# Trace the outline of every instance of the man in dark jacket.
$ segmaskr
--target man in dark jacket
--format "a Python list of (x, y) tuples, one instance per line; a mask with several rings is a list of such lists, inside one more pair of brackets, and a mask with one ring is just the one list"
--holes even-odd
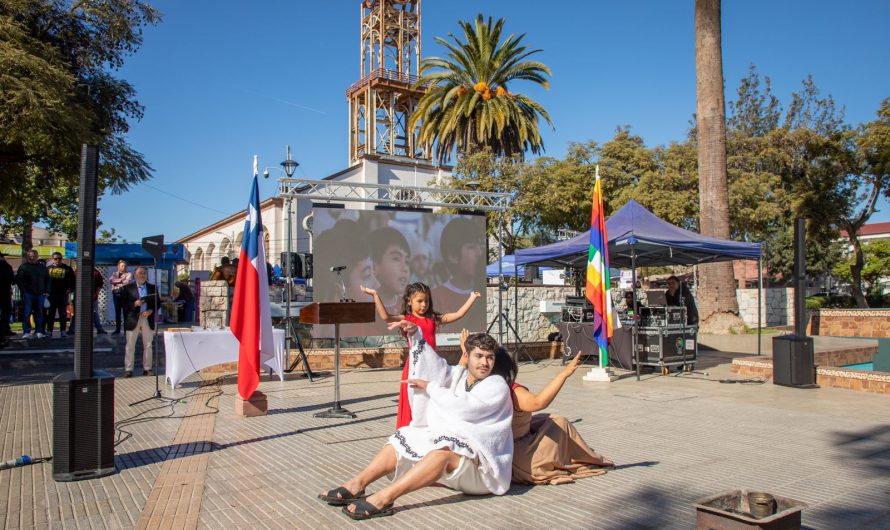
[(666, 293), (667, 306), (682, 306), (686, 308), (687, 325), (694, 325), (698, 324), (699, 317), (695, 300), (691, 292), (684, 282), (682, 284), (676, 276), (670, 276), (667, 281), (668, 289)]
[[(49, 291), (49, 278), (46, 267), (38, 263), (38, 253), (32, 249), (26, 253), (26, 262), (19, 266), (16, 276), (16, 283), (21, 291), (24, 303), (23, 335), (33, 338), (42, 338), (46, 336), (41, 332), (43, 325), (43, 309), (44, 301)], [(34, 314), (36, 333), (30, 329), (30, 315)]]
[(124, 323), (126, 334), (125, 361), (125, 377), (132, 377), (135, 360), (135, 349), (137, 340), (141, 335), (143, 347), (143, 375), (151, 374), (153, 347), (153, 332), (155, 325), (155, 316), (158, 302), (156, 286), (147, 282), (148, 274), (146, 267), (138, 267), (135, 272), (135, 281), (124, 287), (123, 300), (125, 319)]
[(57, 313), (60, 323), (60, 337), (66, 337), (67, 314), (66, 310), (70, 293), (74, 291), (75, 285), (75, 277), (73, 269), (62, 261), (62, 254), (56, 251), (52, 256), (53, 263), (47, 270), (50, 285), (48, 319), (46, 327), (48, 337), (52, 336), (55, 320)]
[(15, 280), (15, 276), (12, 267), (6, 260), (2, 252), (0, 252), (0, 342), (4, 337), (14, 335), (10, 327), (11, 299), (11, 287)]

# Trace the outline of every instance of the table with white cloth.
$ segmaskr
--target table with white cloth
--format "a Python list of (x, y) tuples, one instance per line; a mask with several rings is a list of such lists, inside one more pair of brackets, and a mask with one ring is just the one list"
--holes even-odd
[[(166, 378), (174, 388), (190, 375), (205, 367), (239, 360), (239, 342), (229, 329), (211, 331), (199, 328), (192, 331), (165, 331), (164, 336), (166, 363)], [(271, 369), (277, 373), (280, 379), (284, 381), (285, 329), (273, 329), (274, 354), (261, 353), (260, 358), (261, 365)]]

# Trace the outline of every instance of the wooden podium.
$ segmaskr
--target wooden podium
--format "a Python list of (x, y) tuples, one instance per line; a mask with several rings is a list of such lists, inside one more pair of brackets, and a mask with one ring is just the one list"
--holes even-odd
[(339, 380), (340, 350), (340, 324), (346, 324), (375, 322), (375, 304), (371, 302), (316, 302), (304, 307), (300, 311), (300, 322), (310, 324), (333, 324), (335, 329), (334, 370), (334, 400), (332, 408), (313, 416), (323, 418), (356, 418), (355, 414), (341, 407), (340, 403)]

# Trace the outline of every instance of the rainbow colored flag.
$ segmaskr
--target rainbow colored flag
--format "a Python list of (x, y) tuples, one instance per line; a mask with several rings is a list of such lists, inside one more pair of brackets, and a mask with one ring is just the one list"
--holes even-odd
[(585, 291), (585, 296), (594, 307), (594, 338), (599, 350), (600, 367), (605, 368), (608, 364), (608, 346), (613, 336), (613, 323), (620, 327), (620, 323), (613, 319), (612, 303), (610, 291), (610, 280), (608, 246), (608, 239), (603, 204), (602, 187), (599, 172), (600, 167), (596, 166), (596, 177), (592, 200), (591, 227)]

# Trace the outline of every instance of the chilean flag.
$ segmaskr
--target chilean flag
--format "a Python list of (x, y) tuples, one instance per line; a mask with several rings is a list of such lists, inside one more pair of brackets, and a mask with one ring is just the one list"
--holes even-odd
[(258, 180), (255, 173), (252, 186), (237, 272), (230, 322), (230, 329), (239, 342), (238, 390), (241, 397), (247, 401), (258, 387), (261, 354), (263, 358), (273, 358), (275, 353), (269, 299), (266, 260), (264, 252), (264, 235), (259, 204)]

